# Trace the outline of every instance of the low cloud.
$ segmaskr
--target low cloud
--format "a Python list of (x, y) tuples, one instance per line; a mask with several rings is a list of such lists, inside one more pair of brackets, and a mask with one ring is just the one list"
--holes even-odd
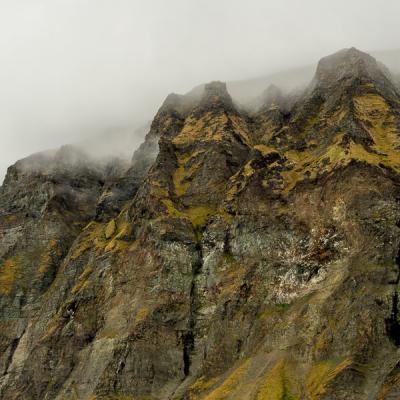
[[(340, 0), (333, 2), (316, 0), (290, 1), (253, 0), (247, 3), (237, 0), (154, 0), (146, 2), (135, 0), (2, 0), (0, 4), (0, 47), (1, 51), (0, 82), (0, 181), (6, 167), (20, 158), (35, 152), (69, 143), (86, 142), (92, 150), (118, 152), (120, 147), (127, 155), (142, 140), (145, 127), (169, 92), (184, 93), (201, 83), (213, 80), (233, 81), (261, 77), (253, 86), (262, 89), (264, 77), (283, 71), (315, 65), (319, 58), (344, 47), (356, 46), (362, 50), (379, 51), (397, 48), (400, 27), (397, 20), (400, 10), (399, 1), (372, 2)], [(235, 95), (245, 94), (236, 83), (230, 86)], [(392, 65), (400, 59), (393, 53)]]

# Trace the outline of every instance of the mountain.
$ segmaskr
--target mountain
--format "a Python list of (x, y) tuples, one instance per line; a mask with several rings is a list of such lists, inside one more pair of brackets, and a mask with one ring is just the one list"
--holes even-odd
[(157, 113), (143, 144), (136, 150), (130, 163), (113, 160), (99, 162), (69, 145), (55, 152), (31, 156), (10, 167), (0, 193), (0, 397), (5, 400), (62, 399), (163, 399), (334, 400), (397, 399), (400, 395), (400, 324), (399, 305), (400, 257), (400, 96), (397, 83), (386, 67), (369, 55), (351, 47), (322, 59), (305, 89), (292, 94), (271, 85), (259, 99), (261, 103), (255, 108), (238, 106), (223, 82), (212, 82), (186, 95), (169, 94)]
[[(311, 64), (304, 66), (277, 72), (275, 73), (248, 79), (227, 82), (228, 89), (233, 98), (239, 102), (245, 104), (254, 98), (260, 96), (265, 89), (270, 85), (276, 85), (285, 92), (302, 89), (307, 85), (314, 75), (317, 65)], [(400, 77), (400, 49), (392, 49), (394, 50), (376, 51), (371, 53), (378, 61), (386, 66), (391, 72), (393, 76)]]

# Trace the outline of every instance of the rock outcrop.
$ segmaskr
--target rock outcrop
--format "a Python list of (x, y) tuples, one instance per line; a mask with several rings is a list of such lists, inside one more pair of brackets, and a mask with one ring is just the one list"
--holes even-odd
[(400, 256), (400, 94), (388, 72), (371, 57), (353, 48), (322, 59), (306, 92), (289, 98), (273, 86), (265, 95), (264, 105), (251, 112), (237, 106), (221, 81), (205, 85), (202, 94), (169, 95), (156, 115), (144, 143), (135, 153), (131, 164), (97, 165), (68, 147), (56, 154), (35, 156), (11, 166), (0, 192), (0, 397), (5, 400), (122, 399), (163, 399), (334, 400), (397, 399), (400, 395), (400, 327), (399, 304)]

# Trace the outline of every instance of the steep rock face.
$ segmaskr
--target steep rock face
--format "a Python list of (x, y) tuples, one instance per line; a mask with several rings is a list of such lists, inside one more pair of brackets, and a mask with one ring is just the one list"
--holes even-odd
[(73, 149), (63, 148), (56, 155), (46, 154), (35, 155), (19, 162), (9, 168), (4, 184), (0, 192), (0, 224), (1, 234), (0, 246), (1, 268), (0, 277), (1, 351), (0, 362), (2, 374), (6, 373), (10, 365), (12, 355), (31, 318), (40, 306), (40, 298), (51, 285), (69, 248), (81, 230), (94, 216), (95, 204), (101, 188), (99, 171), (77, 160), (82, 158)]
[[(400, 98), (390, 78), (370, 56), (351, 48), (322, 60), (306, 93), (287, 100), (274, 89), (257, 112), (247, 113), (235, 105), (222, 82), (206, 84), (202, 95), (170, 95), (159, 110), (144, 143), (135, 154), (131, 166), (107, 176), (92, 167), (72, 168), (61, 180), (56, 172), (22, 175), (12, 167), (1, 190), (2, 226), (0, 283), (1, 297), (1, 365), (0, 396), (5, 399), (272, 399), (390, 399), (399, 397), (400, 328), (398, 293), (400, 270)], [(59, 238), (61, 249), (50, 250), (51, 278), (37, 277), (42, 268), (37, 255), (22, 264), (28, 252), (45, 252), (49, 241)], [(40, 233), (28, 239), (33, 225)]]

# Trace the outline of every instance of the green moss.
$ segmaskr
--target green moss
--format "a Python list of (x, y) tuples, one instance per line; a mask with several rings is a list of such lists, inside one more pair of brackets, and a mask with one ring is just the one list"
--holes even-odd
[(106, 396), (102, 396), (100, 397), (95, 395), (89, 398), (91, 399), (88, 400), (151, 400), (150, 397), (145, 397), (141, 396), (140, 398), (138, 397), (133, 397), (132, 395), (122, 394), (113, 394), (111, 395)]
[[(353, 98), (357, 117), (362, 124), (364, 129), (369, 133), (375, 143), (368, 149), (352, 141), (346, 149), (342, 144), (344, 133), (338, 133), (329, 146), (312, 141), (308, 142), (309, 148), (302, 152), (290, 150), (285, 152), (284, 156), (288, 159), (291, 167), (281, 173), (285, 183), (284, 193), (287, 193), (295, 187), (298, 182), (308, 179), (314, 179), (319, 175), (330, 172), (336, 168), (345, 166), (354, 160), (377, 166), (384, 166), (400, 172), (400, 159), (398, 151), (400, 144), (400, 137), (396, 123), (396, 118), (391, 112), (390, 108), (381, 96), (370, 94)], [(326, 127), (337, 126), (349, 111), (341, 109), (324, 121)], [(307, 131), (307, 128), (303, 128), (303, 137)], [(323, 120), (324, 116), (318, 116)], [(323, 131), (319, 134), (323, 137)]]
[(309, 371), (306, 381), (306, 389), (310, 400), (317, 400), (326, 392), (329, 382), (333, 380), (338, 374), (350, 366), (352, 363), (351, 359), (335, 359), (331, 360), (326, 360), (318, 363), (313, 366)]
[(74, 248), (71, 256), (72, 260), (79, 258), (82, 254), (91, 249), (95, 250), (99, 252), (104, 251), (117, 251), (122, 250), (128, 247), (130, 243), (121, 239), (130, 232), (131, 226), (127, 222), (119, 223), (117, 224), (115, 220), (111, 220), (107, 225), (95, 222), (90, 223), (84, 230), (77, 243)]
[(73, 261), (78, 258), (84, 253), (88, 250), (95, 247), (95, 243), (100, 243), (105, 240), (104, 233), (104, 228), (103, 224), (92, 222), (85, 228), (82, 235), (80, 236), (78, 241), (74, 248), (71, 257)]
[(63, 318), (58, 314), (54, 314), (48, 322), (46, 326), (46, 329), (44, 333), (40, 339), (40, 342), (43, 342), (47, 340), (54, 335), (63, 324)]
[(255, 172), (251, 164), (251, 161), (248, 161), (243, 168), (233, 175), (230, 179), (230, 187), (227, 193), (227, 201), (231, 201), (246, 187), (248, 178), (252, 176)]
[(271, 153), (275, 153), (278, 151), (274, 148), (269, 146), (267, 146), (263, 144), (258, 144), (254, 146), (254, 148), (260, 151), (263, 155), (267, 155)]
[(276, 309), (281, 312), (287, 311), (289, 309), (290, 305), (291, 304), (285, 303), (279, 303), (275, 305)]
[(395, 168), (396, 170), (400, 170), (400, 159), (398, 151), (400, 144), (400, 138), (397, 125), (396, 117), (390, 112), (390, 108), (382, 97), (374, 94), (355, 97), (354, 100), (356, 111), (359, 118), (364, 124), (364, 129), (366, 129), (374, 140), (374, 145), (371, 147), (379, 153), (375, 157), (374, 164), (381, 163), (386, 166)]
[(204, 206), (194, 207), (185, 209), (181, 211), (176, 209), (170, 199), (163, 199), (162, 202), (166, 208), (169, 215), (175, 218), (185, 218), (189, 220), (195, 228), (196, 227), (203, 226), (208, 220), (211, 216), (216, 214), (217, 212), (216, 210), (210, 207)]
[(203, 226), (211, 216), (216, 214), (216, 213), (215, 209), (205, 206), (201, 206), (199, 207), (195, 207), (184, 210), (186, 214), (191, 221), (194, 226)]
[(39, 274), (44, 274), (47, 272), (50, 265), (52, 261), (52, 253), (57, 250), (56, 249), (57, 245), (57, 241), (53, 239), (50, 239), (43, 253), (41, 254), (40, 259), (38, 270)]
[(150, 184), (151, 184), (150, 187), (151, 195), (154, 197), (159, 199), (164, 197), (168, 196), (168, 192), (167, 188), (163, 186), (160, 182), (156, 181), (151, 181)]
[(295, 398), (290, 392), (288, 387), (287, 387), (285, 382), (284, 382), (283, 386), (283, 390), (282, 399), (280, 400), (295, 400), (299, 398), (297, 397)]
[(245, 164), (243, 172), (243, 174), (245, 177), (249, 177), (254, 174), (255, 171), (254, 170), (251, 164), (251, 161), (249, 161), (249, 162)]
[(121, 221), (123, 222), (118, 222), (117, 231), (115, 235), (115, 239), (122, 239), (127, 236), (131, 234), (132, 229), (132, 225), (129, 222), (125, 221)]
[(216, 114), (213, 112), (208, 112), (200, 118), (191, 116), (186, 119), (185, 124), (180, 133), (173, 138), (173, 143), (179, 146), (188, 145), (194, 143), (207, 142), (211, 141), (218, 142), (222, 141), (227, 134), (227, 125), (230, 124), (245, 143), (250, 144), (249, 136), (246, 125), (241, 118), (233, 114), (228, 115), (225, 113)]
[(137, 323), (142, 321), (145, 320), (150, 313), (150, 309), (146, 307), (141, 307), (137, 312), (135, 318), (135, 322), (137, 322)]
[(247, 360), (232, 372), (218, 387), (206, 396), (205, 395), (204, 400), (222, 400), (226, 399), (240, 387), (244, 377), (246, 374), (250, 366), (250, 360)]
[(108, 239), (112, 237), (116, 231), (116, 227), (117, 229), (116, 223), (114, 219), (113, 219), (106, 225), (105, 230), (105, 238)]
[(210, 389), (218, 382), (219, 378), (213, 378), (208, 380), (203, 376), (196, 380), (195, 383), (190, 386), (190, 391), (193, 393), (200, 393)]
[(73, 288), (72, 287), (71, 292), (72, 294), (76, 294), (78, 293), (87, 287), (88, 287), (88, 279), (92, 272), (93, 272), (93, 268), (91, 266), (87, 266), (80, 276), (79, 277), (77, 282)]
[(298, 400), (299, 396), (296, 394), (298, 391), (297, 385), (292, 382), (289, 377), (289, 372), (283, 360), (281, 360), (263, 377), (258, 389), (255, 400)]
[(188, 180), (199, 168), (200, 163), (194, 163), (190, 166), (188, 166), (189, 161), (193, 160), (195, 158), (200, 154), (204, 153), (204, 150), (200, 150), (189, 154), (185, 154), (176, 153), (177, 160), (178, 162), (178, 166), (174, 172), (173, 177), (173, 181), (175, 189), (175, 193), (179, 196), (181, 196), (185, 194), (189, 186)]
[(221, 141), (225, 132), (225, 127), (228, 121), (228, 117), (223, 113), (217, 116), (210, 112), (205, 114), (202, 118), (188, 117), (183, 128), (179, 134), (173, 138), (173, 143), (176, 145), (187, 145), (195, 142), (208, 141), (212, 140), (217, 141)]
[(21, 262), (20, 257), (16, 256), (8, 259), (0, 265), (0, 294), (7, 295), (11, 294), (15, 286), (16, 281), (20, 276), (20, 266)]

